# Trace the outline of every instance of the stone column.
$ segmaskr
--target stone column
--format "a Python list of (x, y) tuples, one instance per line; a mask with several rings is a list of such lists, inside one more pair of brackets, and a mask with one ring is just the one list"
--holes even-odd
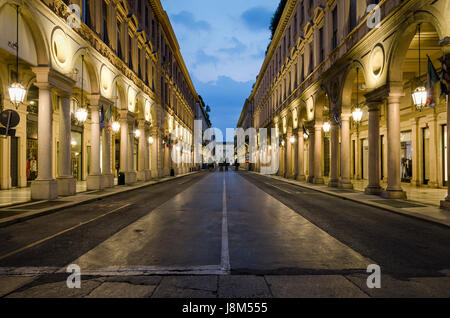
[(149, 129), (150, 123), (146, 122), (145, 127), (145, 145), (144, 154), (145, 152), (144, 161), (145, 181), (148, 181), (152, 179), (150, 168), (150, 148), (151, 146), (149, 142), (150, 133)]
[[(114, 176), (112, 172), (112, 168), (111, 149), (112, 149), (111, 142), (112, 136), (111, 132), (109, 128), (111, 122), (107, 121), (109, 122), (105, 122), (105, 127), (102, 132), (102, 165), (103, 185), (105, 188), (114, 187)], [(112, 107), (111, 105), (107, 107)]]
[(401, 161), (400, 144), (400, 99), (401, 95), (396, 93), (390, 93), (388, 98), (387, 117), (387, 135), (388, 149), (387, 153), (388, 157), (388, 184), (384, 196), (395, 199), (404, 199), (406, 196), (401, 187), (401, 179), (400, 170), (401, 166), (400, 159)]
[(302, 127), (298, 129), (297, 148), (297, 172), (296, 179), (299, 181), (304, 181), (305, 179), (304, 158), (304, 139)]
[(132, 149), (129, 145), (130, 143), (130, 138), (128, 118), (128, 110), (120, 110), (120, 121), (121, 127), (120, 131), (121, 135), (120, 140), (120, 172), (123, 172), (125, 175), (125, 183), (130, 185), (136, 182), (136, 174), (134, 171), (130, 171), (130, 158), (129, 154)]
[(87, 190), (99, 190), (103, 188), (103, 179), (101, 174), (100, 163), (100, 122), (99, 105), (97, 104), (91, 99), (91, 104), (90, 108), (91, 112), (91, 145), (90, 164), (90, 172), (87, 178)]
[(153, 138), (153, 142), (151, 145), (151, 174), (152, 178), (156, 179), (161, 177), (162, 175), (161, 165), (159, 152), (160, 150), (161, 144), (161, 140), (159, 136), (159, 131), (157, 127), (152, 127), (150, 133), (151, 137)]
[(437, 137), (437, 129), (436, 114), (434, 113), (430, 115), (428, 120), (430, 136), (429, 141), (429, 150), (424, 149), (424, 151), (429, 151), (430, 169), (430, 179), (427, 186), (438, 188), (438, 160)]
[(138, 155), (137, 180), (141, 181), (145, 181), (146, 180), (146, 176), (145, 172), (146, 168), (146, 162), (145, 158), (147, 150), (146, 143), (147, 143), (146, 136), (146, 127), (145, 120), (139, 120), (139, 124), (138, 128), (140, 132), (138, 147), (139, 147)]
[(52, 114), (51, 91), (50, 84), (43, 82), (38, 82), (34, 84), (39, 88), (39, 103), (38, 126), (38, 176), (36, 180), (31, 183), (31, 198), (34, 200), (49, 200), (56, 199), (58, 195), (58, 187), (57, 182), (54, 178), (52, 172), (53, 167), (52, 142)]
[(284, 176), (289, 179), (290, 179), (294, 178), (292, 166), (293, 166), (292, 159), (292, 150), (293, 144), (289, 141), (292, 136), (292, 129), (290, 126), (287, 130), (286, 145), (285, 143), (286, 147), (285, 157), (286, 167)]
[(314, 127), (315, 131), (314, 150), (314, 178), (313, 183), (316, 184), (323, 184), (324, 182), (322, 170), (322, 157), (323, 159), (322, 153), (323, 149), (322, 144), (322, 130), (323, 124), (321, 123), (316, 123)]
[(446, 99), (447, 123), (447, 162), (443, 164), (447, 164), (447, 178), (448, 180), (447, 185), (448, 189), (447, 192), (447, 196), (444, 201), (443, 199), (440, 204), (442, 206), (440, 207), (450, 211), (450, 106), (449, 97), (447, 94)]
[(380, 102), (374, 102), (368, 103), (369, 111), (369, 154), (368, 173), (369, 181), (368, 185), (365, 190), (365, 194), (379, 194), (383, 191), (380, 186), (380, 140), (379, 117)]
[(298, 168), (299, 156), (298, 144), (299, 144), (298, 138), (295, 137), (296, 134), (294, 133), (293, 132), (294, 142), (292, 145), (293, 158), (292, 159), (292, 170), (293, 170), (292, 174), (292, 178), (295, 179), (296, 179), (299, 172)]
[[(446, 100), (447, 126), (447, 162), (444, 162), (443, 165), (446, 164), (447, 166), (447, 177), (448, 181), (447, 183), (448, 191), (447, 196), (445, 200), (441, 201), (441, 207), (445, 209), (450, 210), (450, 106), (449, 97), (447, 93)], [(444, 49), (444, 61), (448, 69), (450, 70), (450, 38), (446, 37), (439, 43)], [(447, 88), (450, 84), (447, 80)]]
[(351, 163), (350, 156), (350, 120), (351, 114), (345, 113), (341, 113), (341, 145), (340, 158), (341, 178), (339, 182), (339, 188), (352, 189), (353, 187), (350, 178), (350, 167)]
[(308, 173), (308, 177), (307, 182), (309, 183), (313, 183), (314, 179), (314, 171), (315, 173), (314, 164), (314, 158), (315, 150), (314, 152), (315, 144), (315, 131), (311, 129), (310, 128), (309, 143), (309, 150), (308, 157), (309, 155)]
[(418, 117), (415, 117), (410, 120), (411, 125), (412, 145), (412, 176), (411, 185), (414, 186), (420, 186), (421, 182), (420, 168), (419, 161), (420, 156), (419, 153), (419, 143), (420, 145), (419, 139), (420, 141), (419, 136)]
[(61, 102), (59, 106), (59, 154), (58, 158), (59, 162), (59, 168), (57, 181), (58, 185), (58, 195), (65, 196), (74, 195), (76, 192), (76, 180), (73, 178), (71, 168), (71, 127), (70, 104), (70, 95), (64, 92), (61, 96)]
[(335, 120), (331, 118), (330, 124), (331, 122), (330, 135), (331, 152), (330, 169), (330, 177), (328, 185), (330, 187), (338, 187), (339, 183), (339, 160), (338, 156), (339, 140), (339, 127)]

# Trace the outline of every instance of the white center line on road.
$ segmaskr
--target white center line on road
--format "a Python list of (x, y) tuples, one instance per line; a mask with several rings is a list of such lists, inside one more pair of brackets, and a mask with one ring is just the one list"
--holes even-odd
[(226, 188), (226, 184), (225, 173), (223, 176), (223, 185), (222, 208), (222, 238), (221, 261), (221, 265), (223, 270), (227, 272), (231, 271), (230, 270), (229, 245), (228, 247), (229, 240), (228, 242), (228, 234), (227, 211)]
[(80, 223), (74, 226), (42, 239), (27, 245), (21, 248), (0, 256), (0, 260), (2, 260), (6, 258), (16, 254), (33, 247), (63, 234), (73, 230), (87, 224), (99, 219), (103, 217), (118, 211), (131, 205), (133, 204), (129, 203), (103, 214), (96, 217), (90, 220), (83, 222)]

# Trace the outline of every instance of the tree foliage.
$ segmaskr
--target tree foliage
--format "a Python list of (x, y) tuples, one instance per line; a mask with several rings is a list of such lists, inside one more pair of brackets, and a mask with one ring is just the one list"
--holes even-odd
[(272, 18), (270, 26), (271, 36), (271, 40), (272, 40), (276, 30), (281, 18), (283, 12), (287, 2), (287, 0), (280, 0), (280, 2)]

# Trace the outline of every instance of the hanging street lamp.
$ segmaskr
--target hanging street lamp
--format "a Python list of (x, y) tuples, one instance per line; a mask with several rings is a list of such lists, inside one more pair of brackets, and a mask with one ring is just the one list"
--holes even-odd
[(328, 121), (323, 124), (323, 129), (325, 133), (328, 133), (329, 132), (331, 127), (330, 122), (329, 123)]
[(119, 132), (120, 128), (120, 123), (116, 121), (113, 121), (111, 127), (113, 132), (115, 133)]
[(153, 137), (150, 136), (148, 139), (148, 143), (151, 144), (153, 144), (154, 140)]
[(363, 115), (363, 111), (360, 106), (359, 103), (359, 68), (357, 68), (356, 71), (357, 88), (356, 89), (356, 104), (353, 109), (352, 113), (352, 117), (357, 126), (358, 126), (362, 119)]
[(16, 24), (16, 43), (13, 44), (16, 50), (16, 81), (10, 85), (8, 89), (10, 97), (11, 102), (15, 105), (16, 109), (18, 108), (20, 104), (24, 101), (24, 96), (25, 98), (26, 91), (23, 85), (18, 81), (19, 67), (19, 5), (17, 5), (16, 8), (17, 15)]
[(419, 51), (419, 59), (418, 61), (419, 65), (419, 69), (418, 78), (417, 80), (419, 83), (415, 90), (413, 91), (412, 95), (413, 101), (415, 106), (418, 111), (422, 111), (426, 106), (428, 94), (426, 89), (424, 85), (420, 83), (421, 69), (421, 65), (420, 61), (421, 55), (421, 36), (420, 23), (418, 26), (419, 48), (418, 53)]
[(82, 55), (82, 63), (81, 82), (81, 105), (77, 110), (75, 113), (75, 117), (80, 124), (82, 124), (87, 121), (88, 114), (87, 110), (83, 107), (84, 99), (84, 55)]

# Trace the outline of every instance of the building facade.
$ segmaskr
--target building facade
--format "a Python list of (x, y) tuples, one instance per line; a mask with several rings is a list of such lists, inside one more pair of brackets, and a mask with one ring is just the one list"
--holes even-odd
[[(159, 0), (33, 0), (9, 1), (1, 0), (0, 5), (0, 29), (4, 31), (0, 36), (0, 101), (2, 110), (17, 109), (21, 119), (14, 137), (0, 139), (0, 189), (31, 186), (32, 199), (47, 199), (74, 194), (76, 181), (86, 180), (88, 191), (114, 186), (114, 177), (123, 176), (126, 184), (162, 177), (171, 173), (185, 173), (193, 166), (192, 160), (175, 161), (170, 158), (192, 158), (193, 148), (194, 110), (198, 97), (180, 52), (178, 43), (167, 15)], [(16, 79), (26, 88), (25, 100), (16, 106), (11, 102), (8, 88)], [(16, 48), (17, 37), (19, 62), (16, 68)]]
[[(315, 183), (327, 183), (330, 187), (360, 188), (371, 194), (380, 194), (392, 198), (406, 197), (402, 187), (409, 186), (437, 188), (448, 186), (448, 96), (442, 93), (439, 81), (427, 85), (428, 58), (440, 74), (442, 66), (449, 66), (450, 54), (450, 2), (445, 0), (430, 1), (420, 0), (401, 1), (397, 0), (372, 1), (368, 0), (288, 0), (249, 99), (254, 105), (253, 125), (257, 128), (277, 128), (283, 145), (278, 153), (280, 161), (279, 175)], [(412, 95), (417, 87), (425, 86), (430, 98), (434, 90), (434, 99), (422, 108), (415, 104)]]

